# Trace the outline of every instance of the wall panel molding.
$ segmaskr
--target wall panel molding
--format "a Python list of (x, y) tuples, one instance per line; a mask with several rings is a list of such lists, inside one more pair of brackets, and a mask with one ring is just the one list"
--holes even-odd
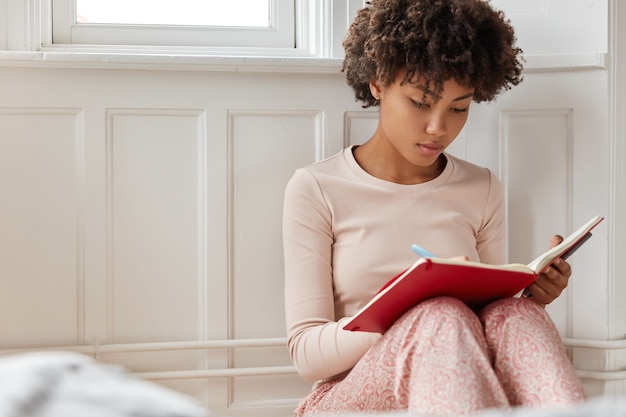
[[(322, 159), (325, 154), (325, 128), (323, 113), (317, 110), (249, 110), (229, 109), (227, 113), (228, 125), (227, 139), (228, 191), (227, 201), (228, 245), (228, 263), (229, 337), (258, 337), (247, 330), (239, 327), (237, 316), (242, 313), (242, 308), (247, 308), (251, 314), (256, 315), (250, 304), (259, 299), (259, 292), (272, 291), (282, 292), (282, 262), (276, 263), (276, 257), (270, 253), (282, 253), (281, 241), (267, 241), (265, 237), (275, 235), (272, 231), (281, 229), (282, 195), (286, 182), (297, 168)], [(268, 277), (264, 285), (252, 278), (258, 274)]]
[(345, 148), (349, 146), (362, 144), (370, 138), (374, 134), (379, 118), (379, 111), (365, 110), (363, 111), (348, 111), (344, 113), (343, 147)]
[[(573, 109), (534, 109), (532, 110), (505, 110), (500, 113), (500, 146), (499, 176), (505, 187), (508, 221), (514, 223), (515, 200), (513, 196), (520, 199), (519, 204), (528, 205), (527, 209), (538, 214), (543, 212), (540, 207), (531, 208), (532, 203), (541, 204), (541, 207), (552, 206), (562, 219), (565, 213), (564, 227), (567, 232), (573, 232), (571, 206), (573, 189), (572, 181), (573, 159)], [(541, 241), (539, 247), (526, 249), (543, 251), (546, 243)], [(561, 195), (553, 195), (553, 188), (563, 190)], [(538, 223), (546, 221), (548, 225), (556, 225), (549, 220), (537, 219)], [(533, 254), (520, 252), (515, 256), (527, 256)], [(550, 203), (551, 199), (556, 203), (553, 207)], [(556, 224), (563, 223), (560, 219)]]
[(622, 1), (610, 0), (612, 13), (611, 24), (611, 51), (614, 57), (610, 70), (610, 80), (611, 86), (610, 103), (611, 167), (611, 217), (610, 221), (613, 226), (610, 236), (611, 257), (610, 262), (613, 266), (609, 271), (611, 279), (611, 295), (610, 308), (614, 309), (614, 320), (611, 324), (610, 337), (622, 337), (626, 339), (626, 279), (626, 260), (623, 255), (626, 251), (626, 244), (623, 237), (626, 232), (626, 222), (624, 214), (626, 210), (626, 193), (624, 185), (626, 181), (626, 58), (626, 6)]
[[(611, 226), (609, 234), (609, 254), (608, 259), (609, 271), (608, 307), (609, 311), (608, 336), (619, 340), (626, 340), (626, 260), (624, 256), (626, 252), (626, 243), (623, 237), (626, 233), (626, 193), (625, 189), (626, 179), (626, 103), (626, 42), (626, 6), (622, 0), (610, 0), (609, 45), (612, 57), (609, 75), (610, 85), (610, 126), (611, 146), (610, 153), (611, 157), (610, 164), (611, 171), (610, 180), (610, 210), (608, 222)], [(609, 370), (621, 370), (626, 369), (626, 350), (612, 352), (606, 359)], [(624, 396), (626, 392), (626, 377), (619, 381), (607, 384), (606, 391), (617, 396)]]
[[(229, 338), (278, 337), (284, 335), (284, 307), (282, 301), (283, 281), (282, 246), (281, 234), (283, 193), (288, 180), (296, 169), (321, 159), (325, 156), (325, 132), (324, 113), (318, 110), (293, 110), (271, 109), (247, 110), (229, 109), (227, 113), (228, 125), (227, 139), (228, 143), (228, 215), (228, 318)], [(278, 410), (284, 407), (285, 398), (296, 398), (308, 386), (296, 374), (282, 377), (253, 376), (245, 378), (229, 378), (228, 411), (239, 416), (258, 415), (259, 407)], [(285, 346), (277, 348), (241, 349), (229, 351), (229, 367), (256, 368), (268, 363), (276, 366), (287, 366), (291, 363)], [(281, 318), (259, 326), (260, 312), (266, 317)], [(294, 401), (288, 402), (292, 411)]]
[[(120, 309), (119, 301), (129, 309), (131, 300), (117, 300), (119, 296), (127, 297), (117, 287), (123, 278), (128, 279), (138, 274), (159, 275), (166, 281), (186, 278), (199, 294), (206, 294), (206, 236), (203, 227), (207, 222), (206, 173), (204, 109), (106, 109), (106, 155), (107, 231), (107, 278), (108, 340), (115, 341), (118, 337), (116, 312)], [(192, 332), (200, 339), (206, 338), (206, 297), (197, 297), (194, 315), (185, 319), (197, 323)], [(149, 265), (151, 255), (157, 255), (152, 262), (161, 263), (162, 268), (180, 269), (180, 277), (153, 269)], [(130, 246), (128, 240), (144, 238), (154, 243), (143, 248)], [(172, 225), (160, 222), (172, 216), (183, 216)], [(185, 262), (178, 262), (169, 251), (185, 258)]]
[[(507, 222), (507, 252), (509, 262), (528, 263), (548, 247), (550, 234), (559, 232), (565, 235), (571, 233), (577, 225), (573, 225), (573, 153), (574, 142), (572, 109), (534, 109), (532, 110), (505, 110), (500, 113), (500, 178), (504, 184)], [(566, 297), (559, 297), (550, 307), (553, 317), (559, 328), (567, 335), (571, 335), (573, 326), (571, 319), (571, 291), (575, 290), (576, 282), (571, 281)]]
[[(19, 288), (0, 292), (13, 295), (3, 303), (8, 310), (0, 313), (6, 320), (14, 316), (18, 321), (9, 320), (8, 329), (3, 329), (6, 339), (21, 345), (47, 339), (49, 344), (68, 342), (83, 343), (85, 336), (85, 192), (83, 112), (80, 108), (46, 107), (1, 107), (0, 112), (0, 187), (4, 196), (0, 207), (3, 233), (0, 242), (5, 259), (0, 268), (0, 273), (6, 281), (20, 282)], [(28, 328), (41, 320), (40, 315), (48, 309), (52, 309), (67, 319), (50, 327), (49, 334), (30, 334)], [(20, 304), (12, 307), (11, 300), (19, 300), (20, 291), (34, 291), (30, 298), (38, 298), (35, 293), (46, 290), (52, 295), (43, 303), (28, 307), (28, 311), (18, 312), (25, 307)], [(52, 130), (58, 135), (49, 135)]]

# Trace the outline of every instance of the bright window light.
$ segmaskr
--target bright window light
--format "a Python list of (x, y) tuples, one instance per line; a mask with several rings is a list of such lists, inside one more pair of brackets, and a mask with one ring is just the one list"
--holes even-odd
[(182, 25), (236, 27), (270, 27), (270, 0), (76, 0), (77, 23), (84, 23), (157, 25)]

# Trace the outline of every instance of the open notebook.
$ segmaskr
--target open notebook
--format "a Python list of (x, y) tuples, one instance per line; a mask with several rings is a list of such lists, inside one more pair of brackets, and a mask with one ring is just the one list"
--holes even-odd
[(597, 215), (576, 231), (564, 239), (562, 243), (548, 250), (527, 265), (521, 264), (492, 265), (475, 262), (440, 258), (422, 257), (409, 268), (388, 281), (368, 303), (343, 327), (347, 330), (384, 333), (403, 313), (413, 306), (426, 299), (438, 296), (448, 296), (458, 298), (473, 308), (479, 308), (497, 299), (516, 295), (535, 280), (540, 272), (558, 257), (565, 259), (591, 237), (591, 230), (604, 219)]

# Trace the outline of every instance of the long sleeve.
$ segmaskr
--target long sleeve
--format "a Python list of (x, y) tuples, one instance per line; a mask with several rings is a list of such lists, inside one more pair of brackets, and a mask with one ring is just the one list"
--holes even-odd
[(332, 247), (333, 243), (332, 219), (323, 195), (315, 179), (307, 171), (297, 171), (286, 188), (283, 218), (283, 232), (285, 263), (285, 304), (289, 350), (293, 361), (300, 375), (306, 380), (315, 381), (334, 376), (350, 369), (375, 342), (381, 336), (376, 334), (344, 331), (342, 327), (342, 320), (335, 321), (333, 285)]

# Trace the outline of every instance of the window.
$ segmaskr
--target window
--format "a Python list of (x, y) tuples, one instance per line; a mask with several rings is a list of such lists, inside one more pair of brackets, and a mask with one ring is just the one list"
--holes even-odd
[(154, 0), (83, 0), (76, 0), (76, 11), (77, 23), (124, 24), (189, 25), (227, 27), (270, 27), (270, 8), (269, 0), (178, 0), (174, 2), (155, 3)]
[(52, 0), (52, 43), (58, 45), (101, 45), (118, 46), (125, 45), (160, 46), (252, 48), (295, 48), (295, 0)]

